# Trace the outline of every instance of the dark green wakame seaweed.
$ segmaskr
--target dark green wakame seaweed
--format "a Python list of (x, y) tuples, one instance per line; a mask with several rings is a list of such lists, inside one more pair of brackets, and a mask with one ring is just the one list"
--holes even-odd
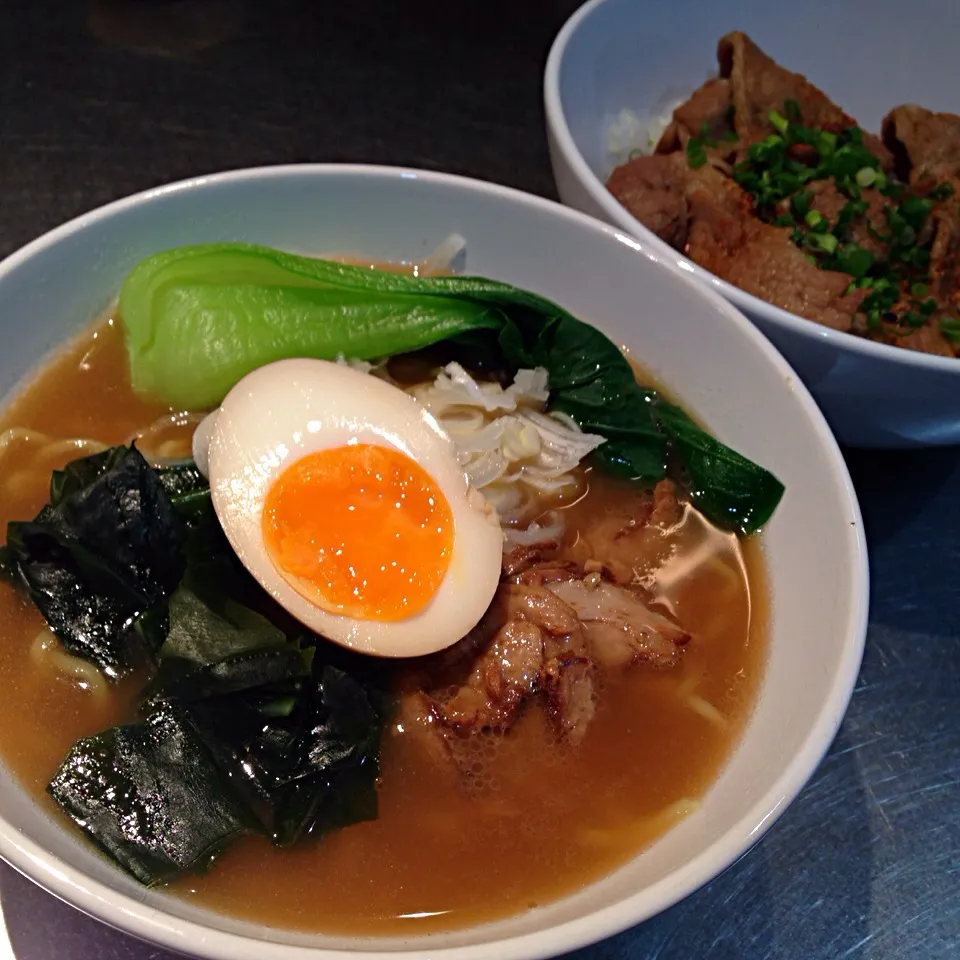
[(139, 720), (82, 739), (73, 746), (47, 788), (52, 797), (99, 848), (145, 885), (167, 882), (185, 872), (207, 868), (217, 854), (242, 833), (258, 832), (280, 846), (376, 816), (379, 739), (389, 703), (356, 659), (338, 653), (336, 666), (318, 655), (318, 637), (302, 631), (250, 578), (231, 550), (213, 513), (206, 481), (191, 463), (153, 470), (133, 447), (119, 447), (73, 462), (52, 476), (50, 502), (33, 521), (11, 523), (0, 556), (1, 572), (27, 591), (65, 647), (114, 678), (139, 668), (146, 679), (140, 697)]

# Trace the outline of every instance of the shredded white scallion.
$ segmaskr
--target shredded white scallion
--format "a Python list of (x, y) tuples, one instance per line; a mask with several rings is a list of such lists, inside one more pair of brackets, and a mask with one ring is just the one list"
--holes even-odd
[(530, 545), (552, 541), (558, 541), (563, 536), (565, 525), (563, 514), (558, 511), (548, 511), (540, 520), (532, 522), (524, 529), (517, 527), (509, 527), (504, 530), (505, 551), (515, 546)]
[(368, 361), (357, 359), (348, 359), (342, 352), (337, 355), (335, 362), (339, 365), (349, 367), (361, 373), (371, 373), (374, 369), (376, 365)]
[(472, 486), (482, 492), (498, 512), (505, 531), (505, 545), (509, 547), (560, 538), (564, 527), (563, 513), (551, 509), (544, 515), (543, 499), (576, 494), (581, 481), (574, 472), (580, 461), (604, 441), (604, 437), (584, 433), (572, 418), (544, 412), (549, 396), (547, 371), (543, 368), (519, 370), (510, 385), (475, 380), (459, 363), (449, 363), (432, 383), (417, 385), (410, 391), (455, 441), (460, 462)]
[(413, 395), (437, 417), (445, 417), (452, 408), (478, 408), (485, 413), (514, 412), (521, 406), (541, 410), (549, 398), (548, 375), (545, 367), (518, 371), (513, 383), (506, 389), (496, 382), (478, 382), (458, 363), (453, 362), (447, 365), (432, 384), (420, 385), (412, 389)]

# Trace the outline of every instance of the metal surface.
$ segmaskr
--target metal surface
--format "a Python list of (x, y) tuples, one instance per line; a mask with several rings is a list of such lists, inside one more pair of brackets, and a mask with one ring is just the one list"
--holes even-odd
[[(577, 0), (502, 0), (441, 6), (370, 0), (341, 4), (239, 0), (6, 0), (0, 6), (0, 256), (76, 213), (136, 190), (192, 174), (248, 165), (306, 160), (344, 160), (407, 164), (464, 173), (553, 196), (540, 104), (540, 74), (550, 40)], [(572, 955), (569, 960), (763, 960), (951, 958), (960, 955), (960, 502), (960, 449), (893, 454), (851, 452), (848, 456), (864, 512), (872, 563), (873, 603), (865, 663), (849, 714), (832, 750), (811, 784), (761, 843), (717, 881), (662, 916), (610, 941)], [(63, 905), (5, 866), (0, 866), (0, 895), (10, 946), (0, 937), (0, 960), (170, 960), (170, 955), (118, 934)]]

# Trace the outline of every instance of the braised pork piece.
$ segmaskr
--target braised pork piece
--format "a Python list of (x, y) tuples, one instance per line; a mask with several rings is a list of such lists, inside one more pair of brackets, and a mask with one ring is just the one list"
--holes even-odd
[[(603, 676), (641, 665), (655, 669), (675, 668), (692, 635), (657, 606), (643, 584), (643, 573), (684, 513), (673, 482), (661, 481), (641, 511), (612, 512), (591, 530), (590, 537), (565, 547), (555, 542), (519, 547), (504, 556), (501, 585), (483, 621), (455, 647), (427, 659), (412, 676), (401, 709), (407, 727), (421, 727), (435, 756), (447, 756), (457, 767), (470, 752), (459, 748), (464, 739), (489, 733), (503, 733), (515, 724), (527, 706), (540, 705), (558, 735), (571, 744), (581, 741), (594, 715)], [(635, 570), (628, 560), (644, 566)]]
[(613, 170), (607, 188), (629, 212), (670, 245), (722, 279), (774, 305), (834, 329), (914, 350), (955, 358), (960, 347), (960, 117), (910, 105), (894, 108), (883, 121), (882, 139), (860, 129), (855, 121), (805, 78), (776, 64), (743, 33), (733, 32), (718, 41), (719, 76), (708, 81), (675, 110), (652, 155), (638, 156)]

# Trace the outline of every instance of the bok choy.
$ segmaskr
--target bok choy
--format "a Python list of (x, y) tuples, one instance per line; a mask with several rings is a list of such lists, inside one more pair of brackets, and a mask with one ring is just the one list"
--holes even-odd
[(204, 409), (215, 406), (240, 378), (266, 363), (289, 357), (375, 359), (411, 352), (442, 342), (461, 347), (467, 356), (483, 355), (509, 370), (543, 365), (549, 372), (550, 409), (570, 415), (584, 430), (607, 438), (593, 456), (600, 466), (646, 485), (661, 479), (672, 461), (699, 509), (720, 526), (747, 534), (756, 531), (773, 514), (784, 488), (772, 474), (718, 442), (655, 391), (638, 386), (628, 361), (604, 334), (540, 296), (497, 281), (473, 277), (415, 277), (300, 256), (246, 244), (226, 243), (184, 247), (156, 254), (139, 263), (125, 280), (119, 302), (134, 389), (178, 408)]

